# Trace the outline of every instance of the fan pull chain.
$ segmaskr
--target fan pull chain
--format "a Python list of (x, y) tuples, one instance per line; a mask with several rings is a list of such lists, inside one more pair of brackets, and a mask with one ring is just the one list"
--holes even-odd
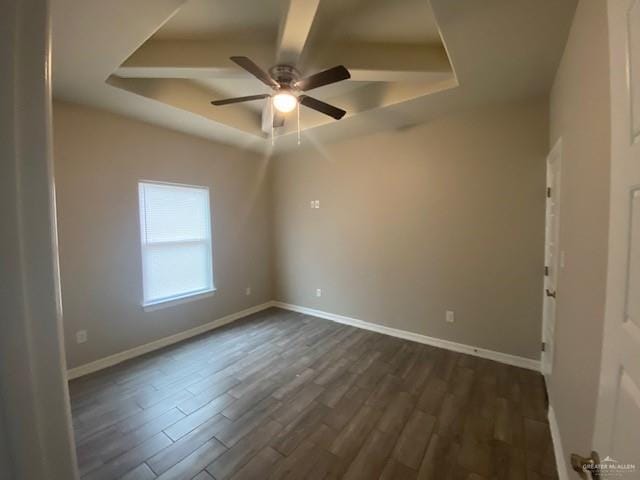
[(274, 125), (273, 127), (274, 121), (274, 112), (273, 101), (271, 98), (270, 105), (270, 114), (271, 134), (271, 144), (273, 148), (275, 141)]
[(301, 140), (300, 121), (300, 104), (301, 103), (297, 102), (297, 144), (299, 145), (301, 144)]

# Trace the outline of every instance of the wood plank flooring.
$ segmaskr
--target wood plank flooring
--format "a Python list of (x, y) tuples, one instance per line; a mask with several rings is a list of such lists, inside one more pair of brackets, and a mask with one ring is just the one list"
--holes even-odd
[(277, 309), (270, 309), (193, 339), (72, 382), (70, 388), (79, 467), (83, 480), (125, 479), (129, 480), (326, 479), (548, 480), (557, 478), (547, 416), (543, 378), (534, 372)]

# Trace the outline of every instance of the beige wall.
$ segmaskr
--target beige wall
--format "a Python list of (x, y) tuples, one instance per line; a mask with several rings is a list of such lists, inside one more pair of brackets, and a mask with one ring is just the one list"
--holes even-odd
[[(277, 300), (353, 317), (387, 326), (538, 360), (541, 334), (541, 313), (544, 222), (545, 158), (548, 151), (548, 128), (546, 98), (521, 104), (497, 106), (445, 117), (410, 129), (365, 136), (316, 148), (307, 140), (304, 148), (275, 158), (272, 172), (276, 289)], [(456, 323), (445, 323), (445, 310), (455, 310)], [(322, 208), (311, 209), (308, 201), (318, 199)], [(316, 288), (322, 288), (322, 297), (315, 297)]]
[[(56, 102), (54, 106), (54, 155), (59, 224), (60, 255), (67, 359), (70, 368), (191, 328), (271, 299), (272, 295), (269, 267), (270, 246), (268, 232), (265, 172), (267, 161), (256, 154), (220, 145), (97, 110)], [(144, 312), (141, 307), (142, 289), (138, 215), (137, 181), (147, 179), (209, 186), (211, 195), (214, 265), (216, 291), (215, 296), (152, 312)], [(88, 330), (89, 341), (83, 345), (75, 343), (75, 332), (82, 329)], [(244, 296), (247, 285), (252, 287), (252, 296)]]
[(609, 199), (610, 131), (607, 20), (606, 3), (598, 0), (582, 0), (578, 6), (564, 55), (552, 89), (550, 115), (551, 143), (561, 137), (563, 148), (561, 212), (560, 217), (560, 249), (565, 255), (565, 268), (559, 272), (557, 311), (555, 363), (550, 383), (550, 394), (560, 428), (565, 454), (575, 452), (586, 455), (591, 449), (599, 375), (605, 295)]
[[(413, 128), (356, 138), (315, 149), (308, 143), (301, 149), (274, 158), (270, 166), (256, 154), (216, 144), (93, 109), (57, 102), (54, 108), (54, 135), (65, 331), (70, 368), (170, 335), (273, 298), (431, 336), (534, 359), (539, 357), (543, 246), (545, 156), (548, 150), (548, 121), (544, 98), (518, 104), (502, 105), (452, 115)], [(214, 273), (218, 292), (212, 297), (152, 312), (142, 311), (137, 189), (139, 178), (205, 185), (211, 187), (214, 241)], [(87, 329), (90, 341), (80, 345), (75, 342), (75, 331)], [(455, 310), (456, 320), (452, 325), (444, 321), (446, 309)], [(313, 211), (308, 205), (311, 199), (320, 199), (321, 208)], [(244, 296), (245, 286), (252, 285), (253, 296)], [(322, 298), (315, 297), (315, 288), (322, 288)]]

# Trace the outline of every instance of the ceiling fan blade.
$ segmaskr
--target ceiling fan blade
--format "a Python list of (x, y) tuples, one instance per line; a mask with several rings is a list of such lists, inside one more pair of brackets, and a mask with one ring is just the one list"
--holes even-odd
[(279, 84), (275, 80), (271, 78), (269, 74), (247, 57), (241, 56), (233, 56), (229, 58), (235, 63), (250, 73), (265, 84), (270, 87), (274, 88), (278, 88)]
[(346, 113), (346, 111), (326, 103), (314, 98), (304, 95), (298, 97), (301, 104), (307, 107), (315, 110), (332, 117), (337, 120), (341, 119)]
[(281, 127), (284, 125), (285, 119), (285, 115), (282, 113), (274, 109), (273, 118), (273, 127), (276, 128)]
[(304, 78), (296, 82), (295, 86), (302, 91), (306, 91), (351, 78), (349, 71), (344, 66), (341, 65), (334, 67)]
[(262, 99), (270, 97), (270, 94), (258, 94), (260, 95), (255, 95), (240, 97), (218, 100), (211, 101), (211, 104), (217, 106), (227, 105), (230, 104), (244, 102)]

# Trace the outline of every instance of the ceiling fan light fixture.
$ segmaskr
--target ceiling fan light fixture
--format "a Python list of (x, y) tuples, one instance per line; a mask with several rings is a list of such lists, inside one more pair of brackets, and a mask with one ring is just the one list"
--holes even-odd
[(276, 92), (272, 95), (267, 93), (224, 99), (215, 100), (211, 102), (214, 106), (219, 106), (258, 100), (271, 97), (270, 101), (265, 104), (269, 109), (269, 113), (272, 118), (272, 127), (282, 127), (285, 118), (281, 115), (274, 115), (274, 109), (281, 113), (288, 113), (297, 108), (299, 124), (299, 110), (301, 105), (338, 120), (344, 117), (346, 111), (317, 99), (302, 93), (313, 89), (352, 78), (349, 72), (342, 64), (300, 79), (295, 67), (283, 64), (272, 67), (268, 73), (247, 57), (239, 56), (234, 56), (229, 58), (239, 66)]
[(274, 108), (280, 112), (285, 113), (292, 112), (290, 111), (294, 110), (298, 102), (297, 98), (292, 94), (288, 92), (281, 92), (273, 96), (272, 100)]

